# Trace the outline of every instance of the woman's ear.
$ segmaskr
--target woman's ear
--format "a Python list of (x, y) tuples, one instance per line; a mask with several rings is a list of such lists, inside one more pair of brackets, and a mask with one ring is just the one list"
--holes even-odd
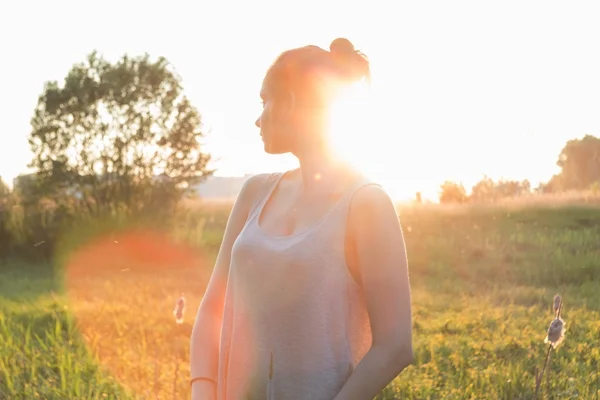
[(297, 104), (296, 99), (295, 93), (292, 91), (287, 91), (286, 94), (284, 106), (282, 112), (283, 117), (287, 120), (292, 119), (294, 114), (295, 114)]

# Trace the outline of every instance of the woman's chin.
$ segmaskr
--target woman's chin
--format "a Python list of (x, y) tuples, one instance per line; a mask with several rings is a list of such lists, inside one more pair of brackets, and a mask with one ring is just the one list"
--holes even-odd
[(286, 153), (287, 152), (283, 151), (275, 146), (270, 145), (268, 142), (265, 142), (264, 145), (264, 151), (268, 154), (273, 155), (277, 155)]
[(270, 140), (268, 136), (265, 136), (261, 135), (261, 138), (263, 142), (264, 151), (268, 154), (275, 155), (283, 154), (289, 152), (289, 150), (285, 150), (282, 146), (278, 145), (271, 140)]

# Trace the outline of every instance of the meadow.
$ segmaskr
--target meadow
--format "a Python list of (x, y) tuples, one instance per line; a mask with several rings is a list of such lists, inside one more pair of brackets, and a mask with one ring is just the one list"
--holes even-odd
[[(567, 327), (565, 340), (552, 355), (542, 386), (540, 399), (597, 399), (600, 395), (600, 206), (588, 204), (533, 204), (522, 205), (464, 206), (405, 205), (398, 209), (407, 242), (413, 301), (415, 360), (378, 398), (383, 399), (533, 399), (536, 368), (542, 368), (547, 347), (543, 340), (553, 316), (552, 299), (557, 292), (564, 298), (563, 315)], [(189, 399), (188, 347), (191, 329), (222, 235), (230, 204), (190, 204), (180, 211), (174, 226), (167, 231), (137, 227), (103, 234), (74, 229), (62, 243), (68, 243), (52, 265), (7, 261), (0, 266), (0, 399)], [(187, 303), (183, 324), (176, 324), (172, 309), (183, 292)]]

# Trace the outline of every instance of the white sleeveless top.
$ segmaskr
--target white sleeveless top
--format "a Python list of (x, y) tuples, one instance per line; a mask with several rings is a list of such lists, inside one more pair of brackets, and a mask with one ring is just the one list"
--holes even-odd
[(353, 369), (369, 349), (371, 344), (371, 333), (365, 301), (360, 287), (349, 272), (345, 257), (346, 222), (351, 199), (359, 188), (373, 183), (363, 179), (343, 195), (340, 201), (309, 229), (289, 236), (273, 236), (263, 232), (258, 223), (259, 215), (284, 174), (278, 173), (269, 176), (251, 211), (245, 226), (233, 245), (225, 301), (225, 307), (221, 336), (218, 377), (218, 400), (332, 400), (341, 389)]

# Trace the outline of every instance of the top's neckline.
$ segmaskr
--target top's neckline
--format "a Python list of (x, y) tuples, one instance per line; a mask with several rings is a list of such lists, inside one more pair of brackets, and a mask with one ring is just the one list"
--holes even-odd
[(272, 234), (264, 230), (261, 225), (260, 222), (265, 206), (271, 198), (275, 190), (279, 185), (284, 176), (292, 171), (280, 172), (277, 177), (276, 177), (261, 203), (255, 218), (255, 223), (259, 232), (263, 235), (272, 239), (280, 240), (297, 238), (305, 235), (309, 233), (319, 226), (345, 201), (347, 196), (354, 192), (356, 188), (365, 183), (365, 179), (358, 179), (356, 183), (350, 186), (350, 188), (341, 196), (339, 200), (312, 224), (306, 228), (288, 235), (278, 235)]

